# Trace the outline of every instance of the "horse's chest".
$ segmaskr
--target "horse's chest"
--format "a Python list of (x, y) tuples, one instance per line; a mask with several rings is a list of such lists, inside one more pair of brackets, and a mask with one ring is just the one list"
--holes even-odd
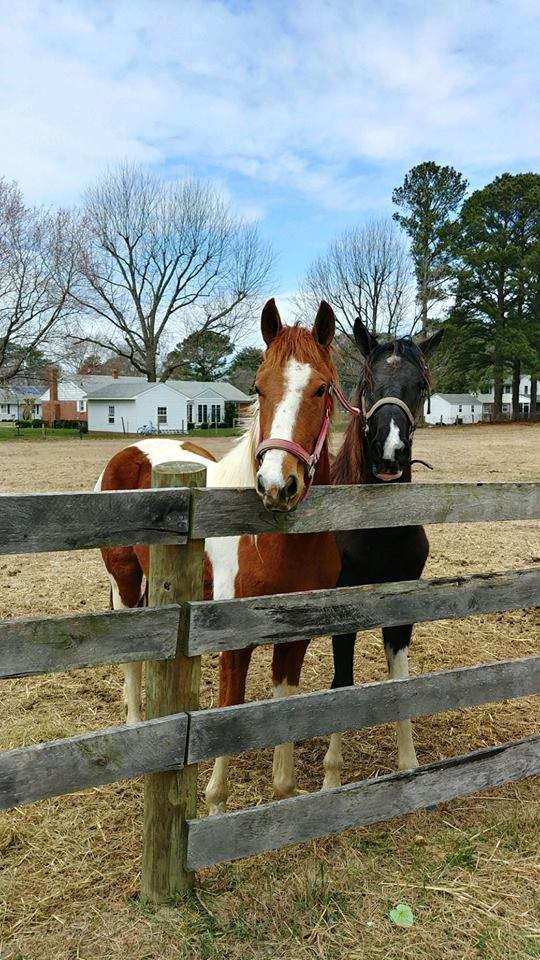
[(340, 558), (332, 535), (284, 536), (270, 534), (253, 537), (214, 538), (206, 542), (204, 593), (205, 599), (222, 599), (301, 591), (335, 586), (340, 571)]

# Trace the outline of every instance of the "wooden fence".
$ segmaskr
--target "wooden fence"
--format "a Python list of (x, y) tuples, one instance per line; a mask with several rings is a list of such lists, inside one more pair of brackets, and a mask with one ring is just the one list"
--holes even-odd
[(197, 763), (225, 753), (232, 754), (276, 744), (540, 692), (540, 657), (536, 656), (291, 697), (207, 710), (199, 710), (200, 655), (255, 644), (282, 642), (324, 634), (530, 607), (540, 601), (540, 575), (536, 569), (201, 603), (204, 538), (271, 532), (295, 533), (414, 524), (531, 520), (540, 517), (540, 483), (438, 484), (313, 488), (307, 501), (290, 518), (267, 514), (253, 490), (205, 489), (204, 470), (192, 464), (167, 464), (153, 470), (153, 490), (90, 494), (55, 494), (0, 497), (0, 553), (22, 553), (140, 543), (152, 544), (148, 608), (58, 617), (0, 621), (0, 678), (64, 671), (104, 663), (146, 661), (147, 721), (0, 753), (0, 807), (5, 808), (145, 774), (145, 804), (142, 887), (145, 898), (158, 903), (192, 884), (194, 869), (379, 821), (540, 772), (540, 737), (533, 737), (343, 787), (208, 818), (196, 818)]

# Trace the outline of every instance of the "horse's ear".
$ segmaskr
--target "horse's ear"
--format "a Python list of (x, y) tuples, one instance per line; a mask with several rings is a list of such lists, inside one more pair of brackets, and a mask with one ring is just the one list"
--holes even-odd
[(270, 298), (266, 303), (262, 311), (261, 318), (261, 330), (263, 338), (268, 347), (281, 331), (283, 327), (280, 315), (274, 298)]
[(359, 317), (356, 317), (354, 324), (354, 335), (355, 341), (360, 350), (361, 354), (365, 357), (369, 356), (377, 346), (378, 344), (376, 337), (369, 332)]
[(312, 331), (313, 338), (324, 347), (328, 347), (331, 343), (335, 334), (335, 315), (330, 305), (326, 301), (321, 300)]
[(418, 346), (422, 352), (426, 357), (431, 355), (439, 345), (444, 335), (444, 328), (441, 328), (430, 336), (418, 343)]

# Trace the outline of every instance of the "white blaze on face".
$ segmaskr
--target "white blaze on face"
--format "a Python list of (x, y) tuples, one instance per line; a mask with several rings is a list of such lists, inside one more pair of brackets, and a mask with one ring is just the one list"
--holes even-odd
[[(284, 372), (284, 392), (283, 397), (276, 407), (268, 438), (292, 440), (294, 429), (303, 395), (312, 373), (311, 365), (292, 359), (287, 362)], [(265, 453), (262, 465), (258, 472), (258, 476), (263, 480), (266, 489), (275, 486), (281, 489), (288, 479), (283, 472), (283, 466), (286, 455), (285, 451), (277, 450), (270, 450)]]
[(401, 439), (399, 428), (392, 417), (390, 422), (389, 431), (383, 449), (383, 459), (390, 461), (394, 461), (396, 452), (404, 447), (404, 443)]

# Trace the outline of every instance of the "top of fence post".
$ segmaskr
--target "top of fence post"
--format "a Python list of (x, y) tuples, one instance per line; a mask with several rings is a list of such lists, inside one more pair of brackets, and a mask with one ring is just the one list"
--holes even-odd
[[(193, 874), (186, 870), (187, 842), (186, 820), (196, 816), (196, 765), (184, 769), (148, 775), (145, 780), (144, 842), (142, 872), (142, 894), (144, 899), (156, 903), (163, 902), (188, 889), (193, 884)], [(188, 658), (184, 654), (187, 617), (180, 618), (179, 640), (176, 659), (170, 661), (150, 662), (146, 665), (146, 719), (199, 709), (200, 657)], [(189, 539), (186, 545), (155, 545), (150, 548), (149, 604), (155, 606), (203, 598), (204, 541)], [(156, 487), (193, 487), (206, 485), (206, 468), (198, 463), (172, 462), (153, 467), (151, 484)]]

